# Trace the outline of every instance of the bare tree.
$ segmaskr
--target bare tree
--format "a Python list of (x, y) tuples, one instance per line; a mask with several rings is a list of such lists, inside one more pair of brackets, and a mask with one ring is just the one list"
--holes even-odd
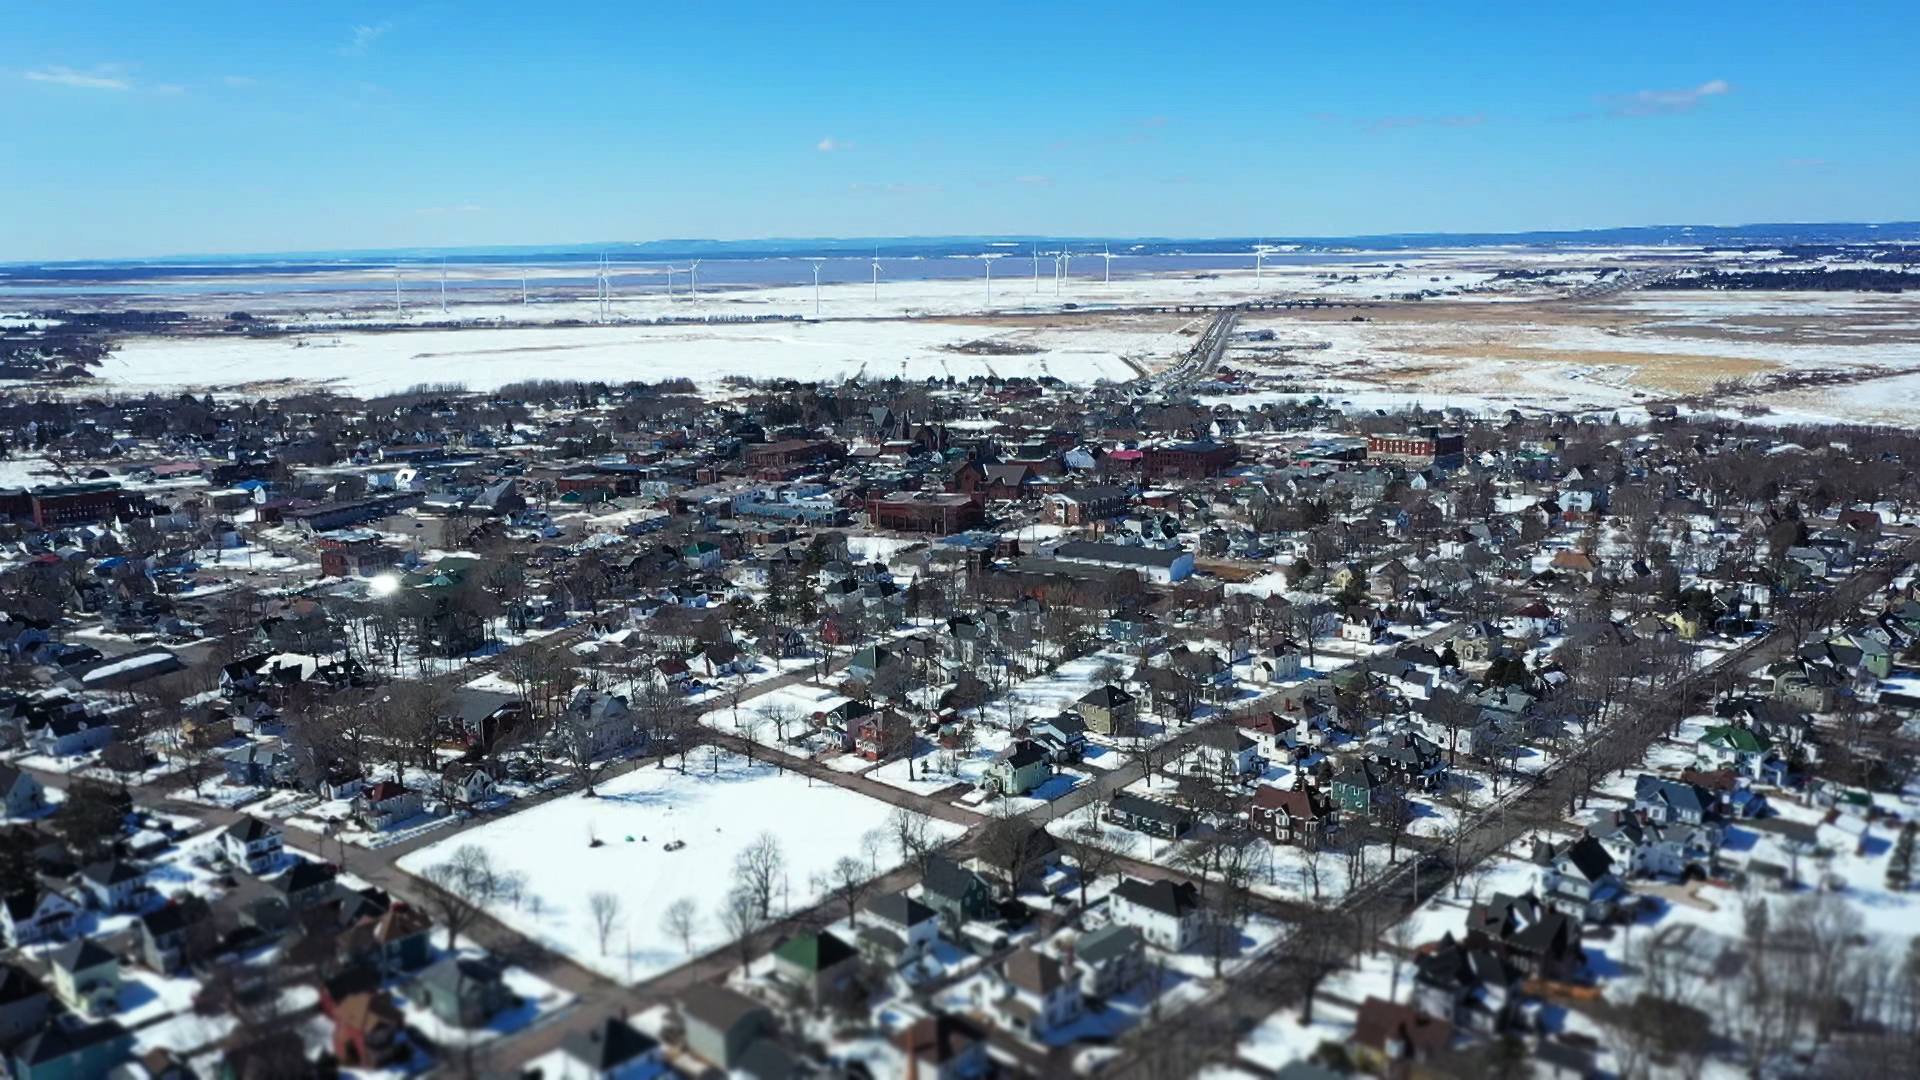
[(618, 895), (604, 891), (593, 892), (588, 898), (590, 912), (594, 922), (600, 952), (603, 957), (607, 954), (611, 934), (622, 918), (622, 904)]
[(735, 876), (739, 889), (753, 898), (759, 918), (763, 921), (771, 919), (773, 895), (786, 867), (778, 839), (770, 832), (764, 832), (735, 857)]
[(891, 833), (900, 860), (913, 863), (924, 873), (927, 861), (937, 847), (933, 832), (931, 819), (925, 814), (900, 806), (892, 812), (887, 820), (887, 828)]
[(758, 899), (748, 888), (736, 886), (722, 900), (716, 914), (716, 920), (725, 935), (734, 943), (743, 966), (751, 962), (754, 949), (752, 937), (766, 922)]
[(661, 931), (670, 937), (680, 940), (687, 954), (691, 956), (693, 949), (693, 939), (698, 930), (700, 918), (697, 903), (690, 897), (681, 897), (670, 904), (662, 914)]
[(1087, 906), (1087, 889), (1090, 883), (1112, 872), (1136, 844), (1136, 833), (1118, 830), (1110, 836), (1099, 826), (1096, 815), (1077, 823), (1065, 836), (1067, 855), (1073, 859), (1077, 870), (1080, 904), (1083, 909)]
[(487, 850), (474, 845), (461, 845), (448, 861), (428, 866), (422, 875), (424, 900), (447, 931), (447, 949), (454, 949), (458, 935), (479, 917), (483, 905), (491, 896), (497, 879)]
[(845, 904), (849, 925), (857, 929), (857, 913), (859, 902), (871, 886), (871, 877), (855, 858), (843, 855), (830, 868), (825, 878), (826, 891), (840, 899)]

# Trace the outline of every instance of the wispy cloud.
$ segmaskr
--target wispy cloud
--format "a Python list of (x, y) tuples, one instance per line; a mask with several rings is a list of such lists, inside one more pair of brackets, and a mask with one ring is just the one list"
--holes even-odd
[(851, 150), (855, 147), (852, 142), (844, 140), (838, 140), (831, 137), (824, 137), (815, 144), (815, 149), (820, 152), (842, 152)]
[(239, 89), (249, 88), (258, 85), (257, 80), (251, 77), (232, 75), (223, 77), (224, 84), (229, 87)]
[(375, 42), (390, 31), (392, 24), (384, 21), (373, 25), (359, 24), (351, 27), (351, 40), (338, 50), (342, 55), (353, 56), (364, 55)]
[(465, 214), (481, 212), (485, 209), (479, 205), (468, 204), (458, 206), (421, 208), (414, 211), (415, 215), (432, 216), (454, 214)]
[(1019, 185), (1040, 186), (1050, 185), (1054, 182), (1052, 176), (1035, 174), (1028, 174), (1011, 178), (1011, 183)]
[(910, 195), (943, 192), (946, 188), (944, 184), (932, 184), (896, 182), (879, 185), (872, 185), (856, 182), (848, 185), (847, 190), (850, 194)]
[(1643, 90), (1629, 94), (1604, 96), (1595, 99), (1605, 106), (1605, 115), (1610, 118), (1625, 119), (1672, 115), (1693, 111), (1709, 98), (1729, 94), (1732, 90), (1731, 84), (1722, 79), (1712, 79), (1695, 87), (1679, 89)]
[(75, 88), (123, 91), (133, 89), (133, 82), (124, 75), (123, 69), (116, 65), (102, 65), (85, 72), (62, 66), (53, 65), (47, 67), (26, 72), (25, 77), (31, 81), (51, 83)]

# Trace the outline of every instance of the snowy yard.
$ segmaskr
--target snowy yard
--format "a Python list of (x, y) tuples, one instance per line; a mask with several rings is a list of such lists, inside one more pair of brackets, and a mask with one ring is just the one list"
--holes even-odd
[[(844, 855), (865, 856), (864, 834), (882, 829), (892, 808), (843, 789), (723, 754), (714, 773), (701, 755), (686, 774), (673, 769), (641, 768), (602, 785), (593, 799), (577, 793), (410, 853), (400, 865), (415, 874), (450, 858), (460, 846), (472, 844), (488, 852), (497, 870), (523, 875), (524, 887), (517, 905), (500, 898), (488, 910), (505, 923), (609, 977), (638, 982), (685, 962), (686, 949), (661, 927), (666, 909), (681, 897), (694, 901), (700, 917), (691, 942), (696, 954), (727, 944), (716, 913), (733, 884), (735, 856), (765, 832), (777, 840), (785, 862), (773, 914), (808, 907), (820, 898), (812, 880)], [(620, 897), (620, 916), (603, 954), (589, 897), (602, 891)], [(877, 864), (882, 871), (899, 860), (892, 845), (882, 845)], [(943, 838), (959, 834), (958, 827), (936, 822), (932, 827)], [(678, 851), (664, 849), (669, 842), (685, 843)]]

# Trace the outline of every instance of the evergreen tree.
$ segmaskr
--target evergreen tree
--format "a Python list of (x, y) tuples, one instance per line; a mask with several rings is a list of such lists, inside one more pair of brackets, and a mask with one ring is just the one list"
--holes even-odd
[(1909, 821), (1903, 827), (1895, 843), (1887, 868), (1887, 884), (1889, 889), (1895, 891), (1906, 891), (1909, 887), (1912, 873), (1915, 841), (1915, 822)]

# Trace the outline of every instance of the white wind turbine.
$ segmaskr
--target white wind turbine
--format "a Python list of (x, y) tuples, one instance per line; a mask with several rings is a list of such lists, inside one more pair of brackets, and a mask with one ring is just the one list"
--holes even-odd
[(394, 302), (396, 315), (402, 315), (404, 311), (401, 288), (401, 269), (398, 263), (393, 267), (394, 281)]
[(878, 280), (881, 268), (878, 246), (876, 248), (871, 266), (872, 270), (872, 276), (873, 300), (877, 302), (878, 294)]
[(1110, 285), (1111, 279), (1111, 262), (1113, 257), (1110, 251), (1110, 246), (1103, 243), (1103, 249), (1102, 256), (1105, 262), (1103, 284)]
[(1254, 246), (1253, 251), (1256, 257), (1256, 284), (1258, 285), (1262, 278), (1263, 274), (1264, 256), (1274, 249), (1262, 240)]
[(691, 261), (687, 271), (689, 278), (689, 294), (697, 297), (697, 269), (700, 264), (700, 260), (696, 259)]
[(811, 262), (815, 307), (815, 319), (820, 316), (820, 277), (821, 261), (814, 258)]
[(446, 284), (446, 262), (443, 256), (440, 280), (440, 307), (442, 315), (447, 312)]
[(1038, 250), (1036, 242), (1032, 247), (1032, 264), (1034, 291), (1037, 295), (1040, 291), (1039, 276)]

